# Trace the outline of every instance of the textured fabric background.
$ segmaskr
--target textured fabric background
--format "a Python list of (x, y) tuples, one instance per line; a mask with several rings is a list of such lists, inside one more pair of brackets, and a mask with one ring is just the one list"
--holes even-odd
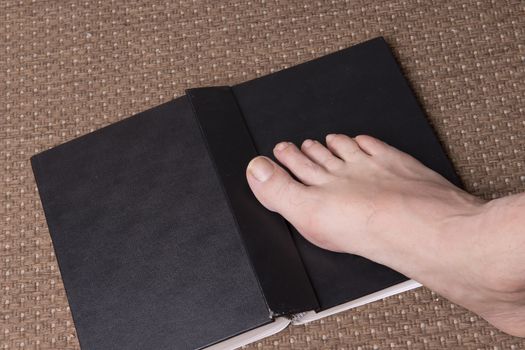
[[(151, 2), (134, 0), (68, 1), (20, 1), (1, 1), (0, 8), (0, 157), (1, 161), (0, 192), (0, 349), (78, 349), (78, 343), (28, 159), (33, 154), (178, 96), (188, 87), (216, 84), (233, 84), (299, 63), (382, 34), (391, 45), (469, 191), (488, 198), (524, 191), (525, 182), (525, 3), (519, 0), (392, 1), (338, 0), (327, 1), (243, 0), (227, 1), (163, 1)], [(432, 349), (448, 348), (525, 349), (525, 341), (503, 334), (475, 315), (423, 288), (303, 326), (291, 328), (248, 348), (253, 349), (372, 349), (395, 348)]]

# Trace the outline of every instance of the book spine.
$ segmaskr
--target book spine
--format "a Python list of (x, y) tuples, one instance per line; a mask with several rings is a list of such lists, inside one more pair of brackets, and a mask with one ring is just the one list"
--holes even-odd
[(234, 217), (246, 251), (259, 282), (260, 286), (272, 315), (287, 315), (319, 308), (318, 301), (286, 223), (282, 217), (265, 209), (255, 198), (248, 186), (245, 175), (246, 168), (250, 160), (258, 155), (235, 97), (230, 87), (222, 87), (187, 89), (186, 94), (193, 108), (194, 115), (199, 123), (204, 140)]

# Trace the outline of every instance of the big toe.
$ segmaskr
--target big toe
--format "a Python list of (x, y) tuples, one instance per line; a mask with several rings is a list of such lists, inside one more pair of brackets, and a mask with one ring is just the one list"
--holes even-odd
[(306, 186), (293, 179), (284, 169), (268, 158), (263, 156), (255, 157), (249, 164), (246, 173), (248, 183), (256, 198), (268, 209), (279, 213), (289, 221), (296, 221), (301, 214), (303, 204), (307, 202), (308, 194), (308, 190)]

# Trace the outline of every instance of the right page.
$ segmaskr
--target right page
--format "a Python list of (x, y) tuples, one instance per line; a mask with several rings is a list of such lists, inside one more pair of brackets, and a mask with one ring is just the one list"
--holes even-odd
[[(261, 154), (273, 158), (272, 149), (279, 141), (291, 141), (298, 145), (307, 138), (323, 141), (327, 133), (339, 133), (354, 136), (361, 134), (372, 135), (410, 154), (455, 184), (460, 186), (460, 181), (401, 71), (384, 38), (378, 38), (285, 70), (234, 86), (233, 91), (257, 150)], [(291, 227), (293, 237), (319, 301), (322, 310), (371, 294), (406, 281), (406, 277), (382, 265), (377, 264), (359, 256), (336, 253), (321, 249), (306, 241), (296, 230)]]

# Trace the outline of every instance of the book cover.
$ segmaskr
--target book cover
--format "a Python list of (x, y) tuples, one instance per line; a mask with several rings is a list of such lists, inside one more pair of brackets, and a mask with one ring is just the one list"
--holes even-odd
[(32, 166), (82, 349), (142, 349), (146, 344), (157, 349), (199, 349), (269, 326), (311, 310), (321, 315), (351, 301), (388, 290), (407, 281), (406, 277), (388, 268), (358, 256), (330, 252), (313, 246), (279, 216), (264, 209), (251, 193), (244, 178), (245, 168), (250, 159), (259, 154), (270, 156), (273, 145), (282, 140), (299, 142), (306, 138), (323, 139), (326, 133), (367, 134), (375, 136), (412, 155), (457, 185), (459, 180), (385, 41), (378, 38), (279, 72), (230, 87), (191, 88), (186, 95), (41, 153), (32, 158)]

